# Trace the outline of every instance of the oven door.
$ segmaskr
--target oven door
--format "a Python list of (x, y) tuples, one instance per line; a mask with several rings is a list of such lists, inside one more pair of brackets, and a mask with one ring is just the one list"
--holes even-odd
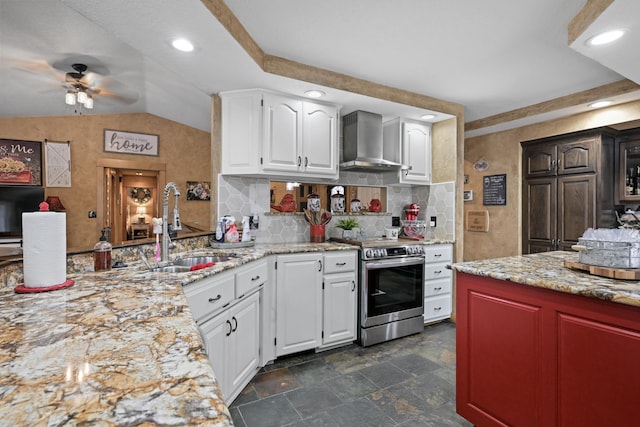
[(363, 261), (361, 270), (360, 315), (360, 326), (364, 328), (404, 319), (423, 315), (424, 261), (424, 257), (407, 257), (402, 258), (372, 261)]

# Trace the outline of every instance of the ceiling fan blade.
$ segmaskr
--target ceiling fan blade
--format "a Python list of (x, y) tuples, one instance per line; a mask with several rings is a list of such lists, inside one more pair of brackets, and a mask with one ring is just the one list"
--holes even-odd
[(63, 54), (61, 59), (53, 61), (49, 65), (55, 69), (66, 72), (74, 72), (73, 64), (83, 64), (87, 66), (87, 73), (90, 72), (96, 73), (102, 75), (109, 75), (110, 72), (107, 66), (99, 59), (88, 55), (73, 53)]

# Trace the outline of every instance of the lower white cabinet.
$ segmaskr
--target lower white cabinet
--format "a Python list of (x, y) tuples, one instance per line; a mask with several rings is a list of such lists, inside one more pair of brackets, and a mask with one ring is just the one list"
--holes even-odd
[(350, 343), (356, 339), (357, 293), (357, 251), (341, 252), (328, 253), (324, 255), (323, 299), (322, 328), (322, 344), (321, 348), (334, 346), (345, 343)]
[(452, 307), (452, 272), (446, 265), (452, 263), (452, 244), (437, 244), (425, 246), (425, 275), (424, 298), (424, 319), (425, 323), (443, 320), (451, 317)]
[(209, 360), (213, 368), (225, 400), (228, 404), (238, 395), (259, 369), (260, 351), (260, 319), (259, 292), (255, 292), (244, 298), (227, 310), (200, 325), (199, 328)]
[(322, 253), (302, 253), (304, 254), (280, 255), (276, 257), (276, 334), (275, 339), (276, 357), (305, 350), (317, 348), (321, 345), (322, 319), (322, 287), (323, 257)]

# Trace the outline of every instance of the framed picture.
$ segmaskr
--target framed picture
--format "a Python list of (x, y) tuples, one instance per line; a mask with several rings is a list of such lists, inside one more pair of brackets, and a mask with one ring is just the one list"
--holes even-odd
[(42, 146), (40, 141), (28, 141), (5, 139), (0, 139), (0, 184), (42, 186)]
[(187, 181), (187, 188), (186, 199), (190, 200), (211, 201), (211, 193), (210, 182), (198, 181)]
[(159, 135), (135, 133), (123, 131), (105, 129), (104, 144), (104, 151), (125, 154), (131, 154), (153, 156), (159, 156)]

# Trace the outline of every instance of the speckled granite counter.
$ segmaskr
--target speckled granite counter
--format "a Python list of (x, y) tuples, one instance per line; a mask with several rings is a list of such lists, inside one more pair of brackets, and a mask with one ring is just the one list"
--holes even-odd
[[(355, 249), (351, 246), (333, 243), (315, 244), (266, 245), (232, 251), (239, 257), (193, 273), (151, 273), (143, 270), (140, 262), (131, 262), (128, 268), (95, 273), (91, 272), (67, 275), (76, 282), (72, 287), (57, 291), (32, 294), (15, 294), (13, 289), (22, 278), (15, 268), (1, 272), (3, 285), (0, 290), (0, 426), (111, 425), (168, 425), (228, 426), (233, 424), (223, 401), (181, 286), (205, 277), (272, 254)], [(222, 254), (230, 251), (201, 249), (187, 255)]]
[(640, 307), (640, 281), (631, 281), (617, 280), (591, 275), (585, 272), (574, 270), (564, 267), (564, 259), (578, 261), (578, 254), (574, 252), (562, 251), (475, 261), (453, 264), (452, 269), (460, 272), (502, 280), (579, 295)]

